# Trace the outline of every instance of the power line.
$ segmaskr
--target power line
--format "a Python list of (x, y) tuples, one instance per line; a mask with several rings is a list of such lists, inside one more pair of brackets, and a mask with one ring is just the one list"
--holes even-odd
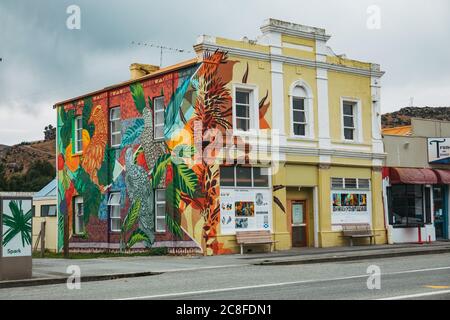
[(194, 53), (194, 52), (189, 50), (177, 48), (168, 47), (168, 46), (159, 45), (151, 43), (141, 42), (132, 41), (131, 44), (134, 45), (146, 47), (156, 48), (160, 49), (160, 67), (162, 67), (163, 60), (163, 56), (164, 50), (172, 51), (180, 53)]

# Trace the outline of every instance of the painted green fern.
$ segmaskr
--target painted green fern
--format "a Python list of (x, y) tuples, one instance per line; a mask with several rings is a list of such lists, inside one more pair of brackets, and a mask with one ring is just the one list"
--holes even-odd
[(3, 225), (9, 228), (4, 234), (3, 239), (3, 246), (5, 246), (13, 239), (20, 234), (23, 248), (24, 247), (31, 244), (31, 235), (32, 229), (31, 225), (32, 215), (32, 208), (24, 214), (22, 207), (22, 201), (20, 200), (9, 202), (9, 207), (11, 211), (12, 215), (3, 214)]

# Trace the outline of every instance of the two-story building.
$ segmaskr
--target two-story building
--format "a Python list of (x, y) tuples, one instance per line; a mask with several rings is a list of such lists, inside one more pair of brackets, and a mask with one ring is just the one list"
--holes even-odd
[(380, 120), (380, 79), (383, 74), (379, 65), (351, 60), (335, 54), (326, 44), (330, 37), (321, 29), (270, 19), (261, 27), (262, 35), (254, 40), (235, 40), (201, 35), (194, 47), (197, 54), (195, 59), (162, 69), (152, 66), (135, 64), (131, 66), (132, 80), (55, 104), (58, 115), (57, 141), (58, 149), (58, 214), (66, 216), (71, 250), (140, 249), (147, 247), (168, 247), (174, 252), (201, 252), (205, 254), (225, 254), (237, 251), (235, 232), (250, 230), (271, 230), (278, 251), (303, 246), (325, 247), (346, 245), (341, 225), (352, 223), (370, 224), (377, 235), (376, 243), (386, 243), (382, 196), (382, 168), (384, 156)]

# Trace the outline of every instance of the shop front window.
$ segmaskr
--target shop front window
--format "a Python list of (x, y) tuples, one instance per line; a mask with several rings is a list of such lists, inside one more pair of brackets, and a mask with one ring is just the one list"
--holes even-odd
[(398, 228), (423, 226), (425, 223), (425, 213), (429, 204), (429, 201), (425, 201), (424, 196), (424, 186), (420, 185), (393, 185), (389, 191), (389, 216), (390, 224)]

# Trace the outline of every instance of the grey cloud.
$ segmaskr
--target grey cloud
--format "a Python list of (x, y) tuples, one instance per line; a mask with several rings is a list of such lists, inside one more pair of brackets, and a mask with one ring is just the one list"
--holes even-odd
[[(446, 0), (425, 1), (421, 0), (339, 0), (314, 1), (310, 0), (246, 0), (210, 1), (202, 0), (180, 1), (171, 0), (159, 1), (134, 0), (122, 1), (56, 0), (26, 1), (2, 0), (0, 4), (0, 55), (4, 60), (0, 65), (0, 110), (9, 108), (36, 115), (43, 126), (55, 121), (51, 113), (42, 114), (43, 103), (50, 109), (52, 103), (128, 79), (128, 65), (135, 61), (159, 64), (159, 50), (133, 46), (130, 41), (145, 41), (180, 48), (191, 49), (196, 37), (202, 33), (240, 39), (244, 35), (254, 39), (259, 33), (259, 27), (264, 19), (271, 17), (324, 28), (333, 36), (329, 45), (338, 53), (346, 53), (349, 58), (380, 63), (386, 74), (383, 80), (383, 111), (387, 112), (407, 104), (412, 95), (418, 105), (450, 105), (450, 76), (450, 44), (448, 40), (450, 31), (450, 3)], [(9, 135), (7, 129), (26, 129), (29, 124), (11, 119), (6, 123), (0, 123), (6, 130), (0, 132), (0, 144), (20, 142), (23, 138)], [(73, 3), (80, 6), (82, 19), (81, 30), (67, 30), (66, 25), (66, 8)], [(374, 4), (381, 7), (382, 30), (366, 29), (367, 7)], [(188, 58), (192, 55), (167, 52), (163, 56), (165, 65)], [(34, 134), (38, 139), (42, 132), (38, 131)]]

